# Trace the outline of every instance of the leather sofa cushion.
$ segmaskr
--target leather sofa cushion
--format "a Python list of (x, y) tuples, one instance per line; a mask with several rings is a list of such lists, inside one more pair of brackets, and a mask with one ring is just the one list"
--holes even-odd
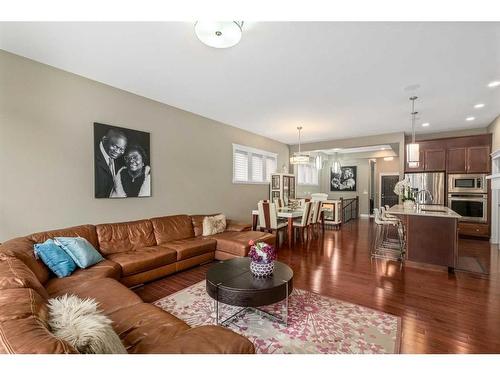
[(158, 217), (150, 219), (154, 228), (154, 233), (157, 244), (161, 245), (167, 242), (194, 237), (194, 233), (191, 218), (187, 215), (175, 215), (171, 216)]
[(4, 256), (0, 258), (0, 290), (26, 288), (30, 288), (36, 291), (37, 293), (45, 298), (48, 298), (48, 293), (39, 281), (34, 273), (18, 258)]
[(137, 344), (133, 350), (134, 353), (194, 354), (251, 354), (255, 353), (254, 345), (246, 338), (228, 329), (218, 326), (200, 326), (182, 332), (170, 340), (159, 340), (159, 337), (147, 337)]
[(203, 221), (206, 216), (215, 216), (219, 214), (209, 214), (207, 215), (192, 215), (190, 216), (191, 218), (195, 237), (201, 236), (203, 232)]
[(52, 278), (44, 285), (49, 295), (54, 295), (63, 290), (67, 290), (74, 284), (78, 285), (88, 280), (108, 278), (119, 279), (121, 275), (121, 269), (119, 264), (109, 260), (105, 260), (95, 265), (85, 269), (78, 269), (69, 276), (64, 278)]
[(76, 353), (76, 350), (68, 343), (63, 340), (57, 338), (49, 331), (47, 323), (48, 313), (47, 300), (30, 288), (21, 288), (17, 289), (10, 289), (0, 290), (0, 353), (20, 354), (25, 353), (38, 353), (49, 354)]
[(153, 269), (168, 264), (174, 263), (177, 259), (177, 254), (175, 250), (160, 246), (153, 246), (140, 249), (136, 251), (111, 254), (107, 258), (119, 264), (122, 270), (122, 275), (127, 276)]
[(151, 221), (147, 220), (140, 220), (128, 222), (107, 224), (100, 224), (96, 226), (100, 252), (107, 256), (116, 253), (133, 251), (142, 248), (156, 245), (156, 242)]
[(97, 238), (96, 229), (94, 225), (86, 224), (88, 225), (83, 225), (53, 230), (42, 232), (35, 233), (28, 236), (27, 237), (36, 243), (43, 243), (48, 239), (52, 239), (55, 237), (82, 237), (86, 239), (96, 248), (98, 248), (98, 242)]
[(257, 231), (244, 231), (242, 232), (225, 232), (210, 236), (209, 237), (217, 241), (217, 250), (232, 254), (238, 256), (247, 256), (250, 247), (248, 243), (250, 240), (257, 241), (263, 241), (273, 245), (275, 240), (275, 235)]
[(76, 295), (82, 299), (91, 298), (99, 303), (99, 308), (108, 316), (114, 312), (124, 308), (132, 306), (143, 302), (139, 296), (116, 280), (109, 278), (102, 279), (95, 279), (86, 281), (79, 284), (73, 284), (64, 289), (50, 296), (55, 297), (63, 295), (67, 293)]
[(181, 320), (157, 307), (147, 303), (143, 303), (121, 309), (113, 313), (109, 316), (112, 321), (113, 328), (124, 344), (128, 352), (135, 353), (139, 353), (136, 346), (140, 345), (142, 349), (141, 353), (147, 353), (152, 351), (154, 346), (171, 339), (180, 333), (189, 329), (189, 326)]
[(216, 240), (209, 238), (190, 238), (188, 239), (173, 241), (164, 244), (163, 246), (176, 251), (177, 255), (177, 261), (183, 260), (200, 255), (212, 252), (214, 252), (216, 248)]
[(39, 281), (43, 284), (49, 279), (51, 272), (40, 259), (36, 259), (34, 253), (34, 242), (26, 237), (20, 237), (4, 242), (0, 247), (0, 257), (15, 257), (21, 260), (25, 265), (29, 267)]

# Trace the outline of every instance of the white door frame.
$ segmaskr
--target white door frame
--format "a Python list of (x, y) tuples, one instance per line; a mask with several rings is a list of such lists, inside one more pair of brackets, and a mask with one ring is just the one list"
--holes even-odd
[(400, 176), (400, 173), (398, 172), (382, 172), (380, 173), (379, 174), (379, 186), (378, 184), (379, 189), (378, 194), (378, 199), (379, 207), (381, 207), (381, 185), (382, 177), (385, 176)]

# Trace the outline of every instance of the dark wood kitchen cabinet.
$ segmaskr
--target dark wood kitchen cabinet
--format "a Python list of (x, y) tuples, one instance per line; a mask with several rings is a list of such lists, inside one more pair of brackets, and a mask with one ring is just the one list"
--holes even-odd
[(490, 146), (473, 146), (469, 147), (451, 148), (447, 150), (447, 173), (489, 173), (490, 169)]
[(474, 147), (467, 147), (467, 173), (490, 173), (490, 146), (476, 146)]
[(425, 164), (424, 171), (442, 171), (446, 170), (446, 153), (445, 149), (428, 149), (424, 151), (424, 166)]
[(446, 167), (448, 173), (466, 173), (466, 158), (467, 150), (464, 146), (459, 148), (451, 148), (447, 150), (447, 169)]
[(490, 173), (491, 134), (482, 134), (480, 135), (437, 139), (418, 141), (420, 149), (420, 163), (418, 168), (409, 168), (408, 163), (405, 166), (405, 172), (420, 172), (427, 171), (431, 172), (444, 171), (447, 173)]

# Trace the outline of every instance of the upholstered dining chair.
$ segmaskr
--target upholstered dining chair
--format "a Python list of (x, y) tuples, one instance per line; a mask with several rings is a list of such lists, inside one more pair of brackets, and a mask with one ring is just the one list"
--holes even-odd
[(278, 219), (277, 212), (276, 204), (272, 202), (260, 201), (258, 202), (259, 222), (259, 227), (261, 231), (266, 231), (270, 233), (276, 232), (276, 241), (275, 245), (277, 249), (279, 246), (279, 233), (287, 230), (287, 222)]
[(294, 231), (294, 233), (297, 229), (299, 232), (302, 243), (304, 243), (304, 232), (308, 227), (310, 223), (311, 217), (311, 211), (312, 203), (310, 202), (306, 202), (303, 207), (303, 214), (301, 218), (293, 221)]
[(322, 201), (315, 201), (313, 202), (312, 203), (311, 218), (310, 222), (310, 226), (309, 226), (314, 237), (316, 230), (319, 230), (320, 221), (320, 217), (322, 205)]
[(274, 202), (276, 206), (276, 208), (279, 208), (277, 209), (284, 207), (284, 203), (282, 198), (274, 198)]

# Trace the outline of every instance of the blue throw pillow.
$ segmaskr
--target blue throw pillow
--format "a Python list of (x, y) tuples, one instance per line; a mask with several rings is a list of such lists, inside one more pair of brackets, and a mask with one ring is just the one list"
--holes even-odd
[(57, 244), (71, 257), (78, 267), (82, 268), (86, 268), (104, 260), (100, 253), (84, 238), (80, 237), (55, 237), (54, 239)]
[(51, 239), (49, 239), (43, 243), (34, 245), (34, 251), (36, 257), (41, 259), (46, 266), (59, 278), (68, 276), (76, 269), (76, 265), (72, 258), (61, 248)]

